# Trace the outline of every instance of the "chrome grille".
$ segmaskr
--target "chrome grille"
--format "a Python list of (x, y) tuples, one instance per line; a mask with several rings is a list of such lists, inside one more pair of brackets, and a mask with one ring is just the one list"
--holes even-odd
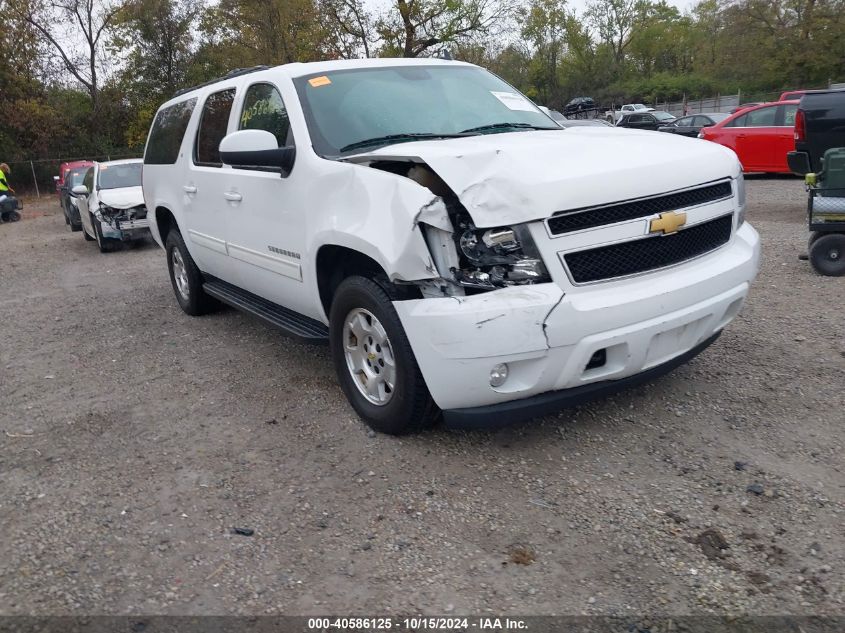
[(712, 202), (733, 196), (730, 180), (654, 197), (622, 202), (602, 207), (571, 211), (554, 215), (546, 221), (552, 235), (559, 235), (579, 230), (645, 217), (659, 213)]

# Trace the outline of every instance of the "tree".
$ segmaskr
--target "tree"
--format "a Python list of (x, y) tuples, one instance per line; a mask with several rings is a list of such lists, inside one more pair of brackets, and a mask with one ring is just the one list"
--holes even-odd
[[(66, 70), (84, 86), (90, 97), (93, 112), (97, 112), (100, 84), (99, 72), (102, 64), (102, 45), (106, 34), (121, 6), (111, 0), (53, 0), (49, 3), (45, 0), (39, 0), (35, 2), (20, 2), (12, 5), (14, 11), (41, 34), (58, 53)], [(70, 42), (82, 41), (81, 50), (77, 50)]]
[(322, 21), (325, 32), (325, 41), (327, 50), (332, 57), (349, 59), (363, 56), (369, 58), (371, 54), (370, 44), (376, 37), (372, 16), (365, 8), (361, 0), (320, 0), (319, 10), (323, 17)]
[(532, 74), (539, 98), (543, 103), (559, 105), (561, 100), (559, 85), (559, 64), (566, 50), (567, 23), (568, 19), (565, 7), (565, 0), (532, 0), (531, 4), (519, 12), (518, 20), (521, 26), (521, 35), (531, 43), (534, 49), (534, 54), (531, 65)]
[(625, 54), (633, 31), (637, 13), (637, 0), (592, 0), (586, 12), (586, 16), (588, 21), (598, 34), (600, 41), (611, 49), (616, 67), (621, 68), (625, 59)]
[(498, 24), (504, 22), (514, 8), (510, 0), (396, 0), (392, 10), (378, 21), (376, 29), (384, 42), (384, 53), (388, 55), (400, 55), (406, 57), (416, 57), (423, 56), (436, 46), (458, 42), (491, 33)]

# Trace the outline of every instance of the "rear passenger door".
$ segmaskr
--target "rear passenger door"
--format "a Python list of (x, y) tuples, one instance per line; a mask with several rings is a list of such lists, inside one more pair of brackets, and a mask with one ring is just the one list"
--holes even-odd
[(203, 271), (224, 280), (235, 283), (226, 245), (228, 229), (235, 211), (224, 197), (224, 175), (232, 169), (223, 166), (219, 152), (220, 141), (227, 134), (236, 94), (236, 87), (230, 86), (216, 89), (208, 94), (198, 106), (201, 110), (192, 145), (191, 156), (182, 186), (187, 234), (192, 246), (191, 250)]
[(773, 149), (772, 142), (778, 132), (776, 123), (778, 110), (778, 106), (772, 105), (751, 110), (744, 116), (744, 128), (737, 131), (737, 153), (746, 171), (771, 171), (777, 163)]
[[(309, 184), (306, 171), (295, 163), (291, 173), (283, 177), (279, 171), (257, 168), (240, 168), (227, 171), (224, 193), (228, 198), (230, 218), (228, 252), (237, 270), (240, 286), (253, 293), (296, 311), (312, 316), (313, 298), (306, 294), (303, 287), (303, 273), (301, 263), (305, 246), (305, 226), (308, 203), (317, 193)], [(295, 145), (283, 93), (279, 86), (266, 80), (246, 85), (238, 108), (234, 128), (238, 130), (264, 130), (273, 134), (279, 147)], [(295, 98), (291, 84), (289, 98)]]

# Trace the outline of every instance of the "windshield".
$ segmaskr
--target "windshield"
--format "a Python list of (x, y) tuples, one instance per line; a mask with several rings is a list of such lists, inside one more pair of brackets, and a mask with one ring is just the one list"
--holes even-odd
[(84, 178), (87, 171), (87, 166), (86, 168), (74, 169), (67, 173), (65, 177), (65, 184), (71, 188), (84, 183), (83, 182)]
[[(322, 75), (302, 77), (294, 81), (304, 112), (315, 151), (322, 156), (358, 152), (363, 144), (369, 148), (428, 137), (445, 137), (468, 134), (513, 132), (521, 129), (527, 133), (533, 127), (560, 130), (535, 105), (509, 85), (487, 71), (476, 67), (454, 66), (397, 66), (336, 71)], [(394, 138), (375, 141), (389, 136)]]
[(660, 121), (670, 121), (675, 119), (676, 117), (666, 112), (654, 112), (653, 115)]
[(633, 104), (632, 107), (635, 110), (645, 110), (649, 108), (643, 104), (639, 103), (637, 104)]
[(105, 164), (100, 166), (98, 181), (98, 189), (114, 189), (139, 186), (142, 184), (141, 178), (142, 166), (142, 162), (132, 162), (134, 163), (116, 164), (109, 165)]

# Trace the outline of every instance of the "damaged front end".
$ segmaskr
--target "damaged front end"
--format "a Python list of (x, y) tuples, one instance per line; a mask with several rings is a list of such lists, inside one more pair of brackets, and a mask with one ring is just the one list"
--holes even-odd
[(416, 214), (415, 223), (421, 230), (440, 278), (419, 283), (424, 296), (460, 296), (509, 287), (550, 282), (551, 278), (530, 235), (527, 224), (518, 224), (488, 228), (479, 228), (454, 191), (426, 164), (410, 158), (368, 161), (367, 166), (406, 177), (429, 189), (436, 197)]
[(143, 204), (125, 208), (119, 208), (101, 203), (97, 211), (97, 219), (100, 220), (104, 236), (114, 239), (119, 239), (126, 241), (145, 238), (150, 236), (149, 230), (150, 222), (147, 216), (147, 207)]

